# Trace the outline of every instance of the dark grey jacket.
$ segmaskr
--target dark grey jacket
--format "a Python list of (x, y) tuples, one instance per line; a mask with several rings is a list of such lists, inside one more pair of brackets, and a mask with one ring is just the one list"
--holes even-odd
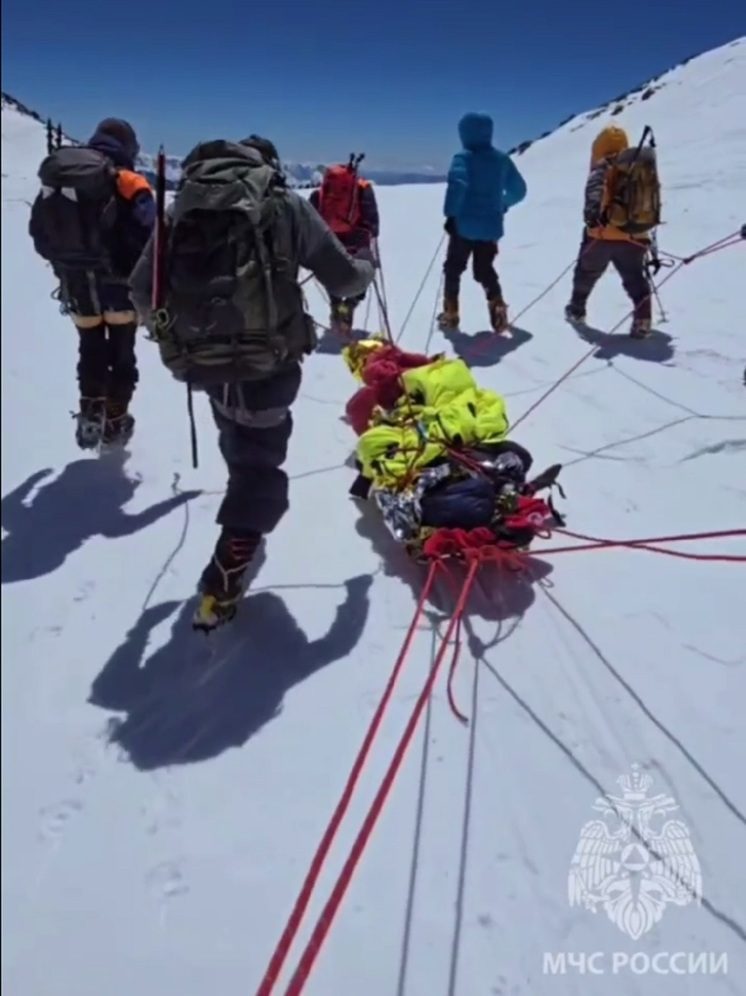
[[(290, 247), (290, 258), (296, 272), (302, 267), (311, 271), (330, 296), (338, 298), (354, 297), (364, 293), (373, 280), (375, 272), (373, 264), (365, 259), (353, 259), (306, 199), (293, 191), (287, 190), (282, 193), (283, 211), (277, 223), (277, 244)], [(130, 278), (131, 297), (141, 320), (152, 333), (153, 327), (151, 304), (154, 241), (151, 237)]]

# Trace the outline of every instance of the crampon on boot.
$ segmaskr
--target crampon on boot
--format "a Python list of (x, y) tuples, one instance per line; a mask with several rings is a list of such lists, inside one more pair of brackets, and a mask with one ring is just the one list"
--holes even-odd
[(634, 319), (630, 331), (630, 337), (638, 339), (643, 339), (649, 337), (652, 331), (651, 322), (649, 319)]
[(103, 444), (111, 446), (118, 445), (125, 445), (131, 438), (134, 431), (135, 420), (133, 416), (127, 412), (127, 403), (115, 401), (107, 401), (106, 405), (105, 420), (102, 439)]
[(348, 338), (352, 331), (354, 312), (353, 308), (343, 301), (333, 305), (330, 317), (330, 325), (332, 332)]
[(100, 445), (104, 431), (106, 415), (104, 398), (91, 398), (81, 397), (80, 402), (80, 411), (74, 416), (76, 420), (76, 443), (82, 449), (95, 449)]
[(506, 303), (498, 298), (488, 299), (488, 308), (491, 325), (495, 333), (502, 334), (508, 332), (510, 327), (508, 320), (508, 307)]
[(219, 538), (212, 559), (203, 572), (199, 584), (200, 602), (195, 612), (192, 623), (194, 629), (208, 632), (229, 621), (235, 616), (238, 603), (243, 593), (243, 581), (245, 572), (254, 555), (261, 540), (261, 535), (253, 532), (240, 533), (224, 529)]
[(585, 309), (570, 302), (565, 308), (564, 316), (566, 321), (574, 325), (584, 325), (586, 322), (586, 314)]
[(441, 331), (453, 331), (458, 330), (460, 324), (459, 305), (458, 300), (454, 299), (445, 298), (442, 311), (437, 317), (437, 323)]

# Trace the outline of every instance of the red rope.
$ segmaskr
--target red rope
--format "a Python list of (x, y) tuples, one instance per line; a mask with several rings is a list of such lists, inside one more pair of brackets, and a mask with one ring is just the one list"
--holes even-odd
[[(700, 250), (688, 258), (682, 258), (676, 266), (651, 290), (649, 298), (686, 265), (700, 257), (737, 243), (731, 241), (737, 234), (740, 242), (741, 238), (740, 231), (730, 235)], [(595, 344), (574, 364), (533, 404), (511, 425), (511, 431), (531, 414), (565, 381), (596, 352), (599, 347)], [(612, 335), (633, 315), (635, 309), (631, 309), (607, 334)]]
[(394, 688), (409, 652), (420, 619), (433, 586), (441, 562), (434, 560), (431, 564), (413, 617), (385, 689), (356, 758), (341, 796), (312, 860), (309, 870), (265, 974), (257, 991), (257, 996), (270, 996), (309, 905), (312, 894), (337, 832), (348, 808), (357, 783), (391, 698)]
[(549, 548), (537, 551), (541, 556), (562, 553), (617, 548), (641, 550), (684, 559), (717, 562), (746, 562), (746, 555), (716, 554), (700, 554), (664, 549), (657, 545), (662, 543), (689, 542), (717, 538), (746, 536), (746, 529), (726, 530), (633, 540), (612, 540), (593, 537), (563, 529), (554, 530), (572, 538), (584, 541), (581, 545)]
[[(454, 649), (450, 664), (447, 682), (447, 699), (452, 712), (459, 721), (466, 725), (468, 724), (468, 719), (466, 715), (460, 711), (456, 702), (453, 689), (453, 685), (461, 648), (461, 625), (462, 621), (460, 618), (455, 633), (455, 640)], [(460, 590), (451, 571), (447, 571), (447, 577), (454, 593), (455, 603), (457, 603), (459, 598)]]
[(367, 814), (330, 896), (317, 921), (309, 941), (301, 956), (296, 970), (284, 996), (299, 996), (307, 982), (318, 954), (342, 902), (355, 870), (374, 829), (416, 729), (418, 722), (431, 694), (450, 640), (464, 612), (481, 561), (475, 557), (470, 562), (451, 621), (416, 704), (371, 806)]
[(739, 243), (744, 237), (740, 230), (731, 234), (706, 247), (693, 255), (688, 257), (681, 257), (664, 250), (660, 250), (660, 254), (682, 263), (689, 263), (698, 258)]

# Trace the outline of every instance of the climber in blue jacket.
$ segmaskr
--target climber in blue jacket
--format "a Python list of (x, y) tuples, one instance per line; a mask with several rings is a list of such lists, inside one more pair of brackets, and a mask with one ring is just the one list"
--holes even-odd
[(509, 156), (492, 146), (493, 122), (489, 115), (469, 112), (459, 121), (459, 133), (464, 150), (455, 155), (450, 166), (444, 208), (446, 230), (450, 237), (444, 269), (445, 278), (443, 311), (438, 318), (441, 329), (459, 329), (459, 282), (473, 253), (473, 278), (485, 288), (491, 324), (495, 331), (502, 332), (507, 328), (507, 309), (494, 265), (498, 242), (504, 234), (503, 218), (508, 209), (524, 199), (527, 191), (526, 183)]

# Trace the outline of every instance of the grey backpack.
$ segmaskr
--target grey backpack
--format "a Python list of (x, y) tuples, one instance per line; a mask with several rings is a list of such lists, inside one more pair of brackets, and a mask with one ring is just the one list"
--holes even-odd
[(298, 285), (285, 193), (275, 170), (253, 148), (217, 140), (197, 146), (185, 160), (182, 184), (176, 195), (165, 236), (162, 306), (156, 318), (156, 334), (163, 362), (177, 379), (197, 387), (267, 378), (315, 347), (312, 321), (304, 314), (302, 294)]

